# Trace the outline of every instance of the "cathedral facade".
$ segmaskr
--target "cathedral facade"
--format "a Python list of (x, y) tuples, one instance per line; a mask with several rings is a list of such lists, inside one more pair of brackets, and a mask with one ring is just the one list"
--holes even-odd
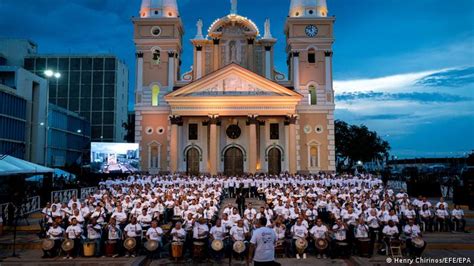
[[(202, 20), (196, 22), (196, 35), (192, 40), (193, 54), (181, 54), (184, 30), (176, 0), (143, 0), (139, 17), (133, 19), (136, 50), (135, 127), (136, 141), (140, 143), (141, 169), (150, 173), (167, 172), (177, 172), (237, 175), (244, 173), (310, 173), (335, 170), (334, 106), (334, 94), (332, 82), (332, 54), (334, 17), (329, 17), (325, 0), (291, 0), (289, 11), (284, 30), (286, 38), (286, 53), (279, 54), (274, 51), (274, 44), (278, 41), (271, 35), (270, 20), (266, 20), (262, 33), (256, 24), (249, 19), (237, 13), (237, 0), (231, 1), (229, 14), (214, 21), (204, 33)], [(275, 56), (286, 57), (288, 68), (287, 76), (274, 68)], [(193, 65), (189, 71), (181, 73), (181, 59), (185, 56), (193, 56)]]

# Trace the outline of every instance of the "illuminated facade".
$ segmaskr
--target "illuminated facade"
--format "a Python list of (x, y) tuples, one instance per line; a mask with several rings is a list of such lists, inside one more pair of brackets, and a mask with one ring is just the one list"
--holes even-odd
[(332, 84), (332, 71), (333, 17), (327, 17), (326, 0), (292, 0), (285, 28), (288, 77), (274, 69), (274, 45), (277, 41), (271, 34), (270, 21), (266, 20), (263, 32), (249, 19), (237, 14), (237, 0), (232, 0), (230, 13), (212, 23), (204, 35), (202, 21), (197, 21), (195, 38), (191, 40), (194, 48), (192, 69), (181, 74), (180, 65), (182, 54), (182, 44), (183, 28), (176, 0), (143, 0), (139, 18), (133, 18), (136, 52), (135, 139), (140, 145), (142, 170), (152, 173), (163, 172), (180, 172), (237, 175), (243, 173), (270, 172), (310, 173), (335, 170), (334, 127), (334, 94)]

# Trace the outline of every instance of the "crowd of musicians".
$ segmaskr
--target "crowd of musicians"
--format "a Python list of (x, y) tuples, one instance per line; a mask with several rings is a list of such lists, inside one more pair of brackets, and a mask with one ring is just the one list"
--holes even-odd
[[(45, 257), (107, 256), (112, 257), (146, 255), (153, 259), (168, 256), (175, 259), (190, 258), (200, 260), (211, 258), (218, 260), (226, 258), (245, 259), (249, 246), (249, 241), (259, 219), (266, 218), (266, 226), (274, 230), (276, 237), (275, 250), (277, 254), (304, 260), (308, 254), (314, 254), (319, 258), (357, 255), (371, 257), (375, 251), (394, 256), (391, 252), (404, 252), (411, 256), (419, 256), (427, 245), (421, 235), (427, 231), (464, 231), (465, 222), (463, 210), (456, 206), (450, 206), (442, 198), (434, 204), (421, 196), (411, 200), (406, 193), (384, 188), (380, 179), (370, 175), (330, 175), (324, 174), (304, 176), (283, 174), (275, 176), (261, 174), (256, 176), (224, 177), (171, 175), (149, 176), (132, 175), (125, 179), (110, 179), (100, 182), (97, 190), (81, 201), (74, 196), (67, 202), (61, 202), (57, 199), (46, 205), (42, 211), (44, 218), (42, 224), (44, 231), (43, 249)], [(264, 206), (257, 208), (245, 203), (245, 198), (259, 198), (265, 202)], [(237, 197), (236, 204), (221, 205), (222, 199)]]

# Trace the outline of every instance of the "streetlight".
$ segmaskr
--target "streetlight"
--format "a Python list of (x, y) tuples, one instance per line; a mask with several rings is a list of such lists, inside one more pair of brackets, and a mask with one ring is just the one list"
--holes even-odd
[(77, 133), (81, 133), (82, 131), (83, 130), (79, 129), (78, 128)]
[(55, 78), (59, 79), (61, 77), (61, 73), (57, 72), (53, 72), (55, 71), (48, 69), (44, 71), (44, 75), (49, 78), (54, 76)]

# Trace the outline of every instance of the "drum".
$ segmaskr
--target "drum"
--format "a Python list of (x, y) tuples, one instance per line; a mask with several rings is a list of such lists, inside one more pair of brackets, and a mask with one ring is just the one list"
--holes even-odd
[(323, 251), (327, 249), (328, 247), (328, 241), (326, 239), (320, 238), (318, 239), (316, 239), (315, 244), (316, 249), (320, 251)]
[(67, 240), (64, 240), (61, 246), (62, 249), (66, 252), (67, 252), (71, 251), (74, 247), (74, 241), (70, 239), (65, 239)]
[(165, 224), (161, 226), (161, 230), (162, 229), (164, 234), (166, 234), (171, 231), (172, 227), (172, 224), (170, 223), (166, 224)]
[(136, 245), (136, 239), (134, 238), (128, 237), (130, 238), (126, 238), (123, 244), (124, 248), (128, 250), (129, 250), (129, 251), (134, 249)]
[(92, 241), (88, 241), (83, 244), (83, 253), (85, 257), (90, 257), (94, 256), (95, 251), (95, 247), (96, 243)]
[(48, 251), (52, 249), (53, 248), (55, 243), (54, 240), (50, 239), (43, 239), (42, 244), (42, 248), (44, 251)]
[(203, 255), (204, 249), (204, 244), (203, 242), (199, 242), (195, 241), (194, 243), (193, 241), (193, 256), (196, 258), (200, 258), (204, 257), (204, 253)]
[(244, 252), (246, 248), (245, 245), (246, 244), (242, 241), (237, 241), (235, 242), (234, 242), (233, 246), (233, 250), (237, 253), (239, 254)]
[(181, 242), (172, 242), (171, 247), (171, 254), (173, 258), (178, 258), (182, 257), (183, 249), (183, 243)]
[(111, 257), (115, 255), (116, 253), (116, 249), (117, 241), (113, 240), (108, 240), (110, 241), (106, 241), (105, 246), (105, 254), (107, 257)]
[(181, 221), (181, 217), (179, 216), (173, 216), (172, 220), (172, 224), (175, 225), (176, 223)]
[(302, 254), (304, 253), (306, 248), (307, 248), (308, 243), (307, 243), (306, 239), (300, 238), (298, 238), (295, 243), (296, 249), (298, 253), (298, 254)]
[(420, 237), (413, 237), (411, 241), (414, 247), (419, 249), (424, 247), (423, 246), (425, 245), (425, 241)]
[(358, 238), (357, 245), (359, 253), (359, 255), (370, 255), (370, 239), (368, 238)]
[(158, 247), (159, 245), (158, 241), (152, 240), (148, 240), (144, 245), (145, 249), (146, 249), (151, 252), (155, 251)]
[(224, 244), (222, 240), (213, 240), (211, 244), (211, 248), (215, 251), (218, 252), (222, 250), (224, 248)]

